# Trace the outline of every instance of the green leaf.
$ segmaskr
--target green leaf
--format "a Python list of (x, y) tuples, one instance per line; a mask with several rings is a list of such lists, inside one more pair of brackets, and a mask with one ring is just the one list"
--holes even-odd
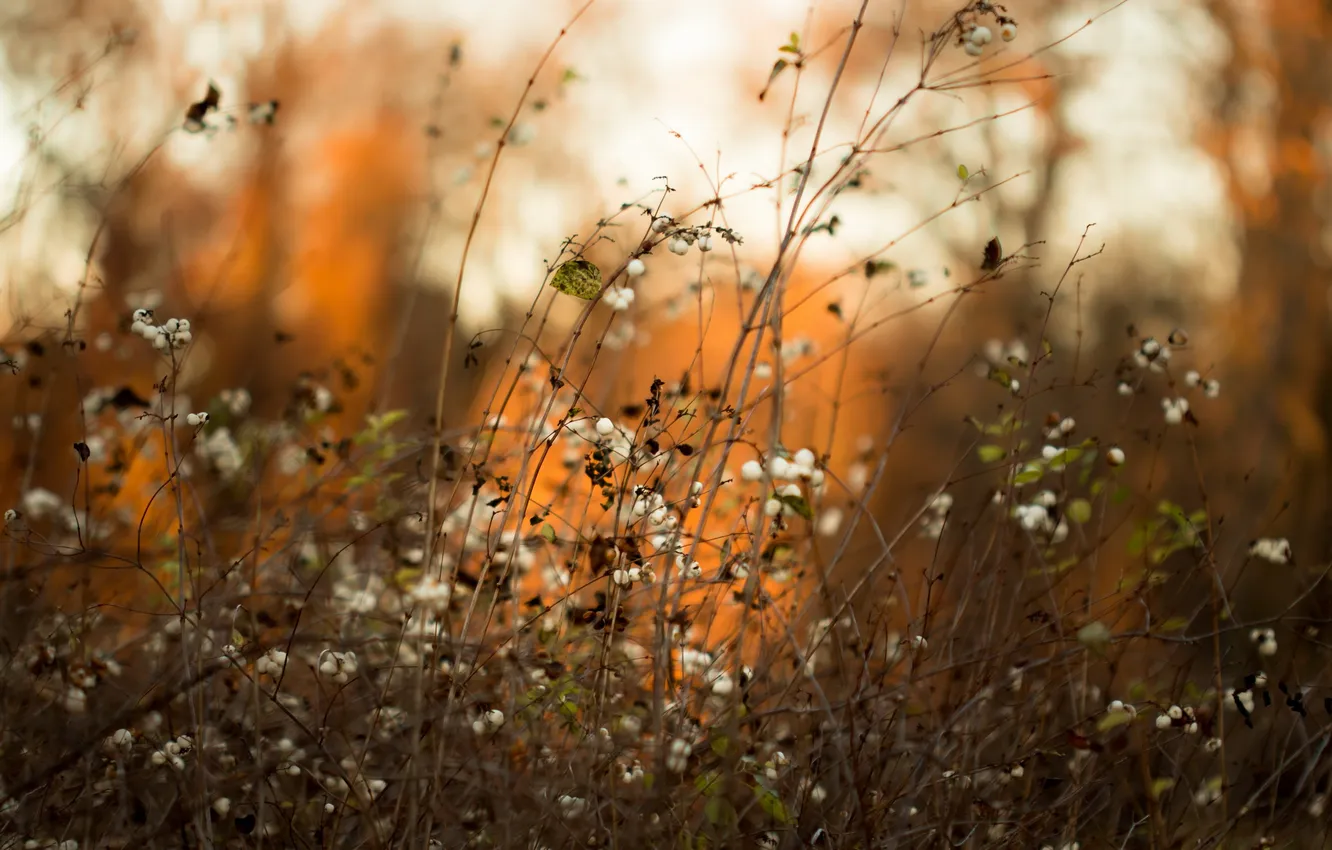
[(1173, 518), (1179, 521), (1185, 520), (1185, 514), (1182, 508), (1167, 500), (1161, 500), (1158, 504), (1157, 509), (1159, 513)]
[(367, 417), (368, 423), (373, 430), (381, 432), (385, 431), (402, 421), (407, 417), (409, 412), (405, 409), (398, 409), (388, 411), (379, 416), (371, 415)]
[(1154, 565), (1160, 565), (1169, 557), (1182, 549), (1187, 548), (1187, 545), (1176, 542), (1169, 543), (1171, 544), (1151, 548), (1148, 553), (1149, 562)]
[(705, 806), (705, 815), (711, 825), (725, 827), (733, 825), (737, 819), (735, 809), (725, 797), (718, 795), (709, 798)]
[(1128, 543), (1128, 552), (1131, 557), (1138, 557), (1143, 553), (1156, 535), (1157, 527), (1155, 523), (1143, 522), (1135, 530)]
[(1053, 568), (1054, 574), (1061, 574), (1076, 566), (1081, 560), (1079, 556), (1075, 555), (1068, 555), (1056, 564)]
[(994, 463), (1002, 459), (1007, 455), (1007, 451), (1001, 446), (995, 445), (980, 445), (977, 450), (978, 455), (981, 462), (988, 464)]
[(790, 813), (780, 798), (772, 791), (758, 784), (755, 788), (758, 799), (759, 805), (768, 816), (778, 823), (784, 825), (791, 823)]
[(813, 512), (808, 502), (803, 496), (795, 495), (776, 495), (775, 497), (784, 505), (790, 508), (797, 514), (807, 520), (813, 520)]
[(581, 258), (567, 261), (556, 270), (550, 285), (561, 292), (583, 300), (593, 300), (602, 288), (602, 275), (600, 269), (594, 264)]
[(719, 772), (714, 770), (706, 772), (695, 777), (694, 784), (697, 791), (701, 794), (710, 796), (716, 793), (719, 788), (721, 776)]
[(1048, 460), (1049, 465), (1052, 470), (1060, 470), (1077, 460), (1083, 453), (1082, 449), (1075, 447), (1069, 447), (1060, 450)]
[(1157, 628), (1158, 631), (1166, 632), (1181, 631), (1188, 627), (1189, 619), (1184, 617), (1173, 617), (1160, 624)]
[(1091, 520), (1092, 512), (1092, 506), (1088, 500), (1081, 498), (1076, 498), (1069, 503), (1066, 513), (1069, 519), (1079, 524), (1084, 524)]
[(1105, 714), (1097, 721), (1097, 730), (1100, 732), (1106, 732), (1119, 726), (1128, 724), (1133, 720), (1133, 716), (1127, 711), (1113, 711)]
[(1007, 412), (995, 423), (991, 425), (979, 426), (984, 434), (995, 436), (1006, 436), (1014, 433), (1021, 429), (1025, 424), (1022, 420), (1016, 419), (1011, 412)]
[(780, 52), (796, 54), (800, 53), (800, 38), (798, 32), (791, 32), (788, 43), (778, 48)]
[(766, 84), (759, 97), (760, 101), (764, 100), (769, 89), (779, 76), (790, 64), (786, 59), (779, 58), (774, 63)]
[(964, 181), (967, 180), (970, 175), (968, 168), (963, 164), (959, 164), (957, 167), (957, 174), (959, 178)]
[(1123, 504), (1130, 497), (1131, 493), (1128, 487), (1120, 485), (1112, 494), (1111, 499), (1112, 503), (1116, 505)]
[[(1079, 564), (1081, 559), (1076, 555), (1068, 555), (1057, 563), (1050, 566), (1033, 568), (1026, 573), (1030, 577), (1038, 577), (1044, 575), (1048, 576), (1053, 575), (1059, 575), (1066, 572)], [(1054, 553), (1052, 549), (1046, 556), (1052, 557)]]
[(553, 528), (549, 523), (543, 523), (543, 524), (539, 531), (539, 535), (549, 543), (554, 543), (556, 538), (555, 530)]
[(1153, 799), (1158, 799), (1165, 793), (1173, 788), (1176, 783), (1174, 779), (1163, 777), (1153, 779), (1150, 789), (1150, 794)]
[(719, 756), (725, 757), (728, 748), (729, 740), (725, 735), (718, 735), (711, 738), (710, 749)]
[(1016, 475), (1014, 480), (1015, 484), (1019, 486), (1036, 482), (1040, 480), (1045, 471), (1037, 464), (1028, 464), (1023, 470)]

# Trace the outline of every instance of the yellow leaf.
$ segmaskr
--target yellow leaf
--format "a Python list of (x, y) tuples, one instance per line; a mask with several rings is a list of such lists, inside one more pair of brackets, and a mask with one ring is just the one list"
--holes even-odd
[(602, 275), (600, 270), (595, 264), (583, 259), (573, 259), (564, 263), (556, 270), (550, 285), (558, 291), (583, 300), (593, 300), (602, 288)]

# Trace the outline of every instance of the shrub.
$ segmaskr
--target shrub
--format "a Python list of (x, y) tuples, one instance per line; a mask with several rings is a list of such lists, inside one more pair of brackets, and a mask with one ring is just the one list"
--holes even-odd
[[(1193, 449), (1221, 381), (1204, 373), (1184, 331), (1137, 338), (1108, 383), (1087, 370), (1096, 353), (1067, 350), (1049, 327), (1072, 267), (1097, 255), (1080, 246), (1045, 302), (1045, 324), (1027, 337), (980, 346), (951, 337), (961, 304), (1031, 266), (1030, 246), (977, 245), (977, 273), (897, 311), (823, 301), (840, 334), (823, 346), (782, 333), (788, 316), (838, 279), (861, 274), (867, 295), (888, 278), (914, 298), (927, 277), (874, 253), (800, 296), (792, 293), (803, 246), (837, 230), (836, 199), (866, 182), (871, 162), (893, 150), (887, 130), (912, 98), (992, 84), (992, 73), (968, 63), (1018, 36), (1007, 9), (976, 0), (924, 39), (920, 80), (831, 158), (817, 131), (807, 157), (770, 183), (791, 186), (781, 245), (753, 272), (742, 235), (726, 225), (723, 194), (667, 215), (668, 187), (606, 216), (588, 238), (567, 240), (482, 400), (483, 412), (463, 427), (456, 394), (458, 311), (444, 327), (433, 416), (379, 408), (350, 427), (334, 380), (303, 375), (278, 414), (261, 416), (244, 386), (192, 401), (180, 389), (182, 371), (207, 322), (137, 306), (108, 345), (138, 345), (164, 375), (148, 399), (116, 386), (85, 392), (78, 407), (77, 484), (66, 494), (25, 483), (5, 522), (8, 544), (3, 653), (3, 835), (26, 846), (324, 846), (981, 846), (1154, 846), (1299, 834), (1298, 810), (1322, 814), (1326, 790), (1319, 700), (1276, 674), (1290, 643), (1306, 652), (1318, 633), (1292, 614), (1323, 578), (1279, 538), (1260, 538), (1232, 563), (1223, 561), (1206, 486), (1169, 502), (1133, 473), (1154, 463), (1099, 412), (1161, 397), (1147, 430), (1157, 446)], [(939, 320), (894, 388), (896, 413), (861, 440), (791, 445), (792, 422), (827, 404), (796, 382), (820, 374), (833, 399), (829, 435), (842, 433), (851, 347), (879, 328), (899, 326), (929, 306)], [(642, 283), (688, 263), (728, 269), (732, 281), (687, 287), (677, 304), (723, 316), (719, 356), (705, 335), (671, 351), (685, 365), (620, 398), (611, 381)], [(966, 393), (963, 452), (918, 500), (885, 473), (910, 428), (949, 387)], [(1247, 563), (1294, 573), (1288, 616), (1240, 622), (1232, 591)], [(58, 351), (86, 351), (76, 309), (67, 329), (4, 357), (17, 383)], [(765, 98), (820, 58), (794, 34), (774, 62)], [(829, 104), (863, 25), (864, 7), (833, 48)], [(958, 193), (939, 216), (1003, 184), (960, 167)], [(570, 298), (581, 310), (558, 346), (542, 346)], [(962, 345), (974, 372), (936, 366), (936, 354)], [(462, 366), (480, 369), (481, 334), (466, 343)]]

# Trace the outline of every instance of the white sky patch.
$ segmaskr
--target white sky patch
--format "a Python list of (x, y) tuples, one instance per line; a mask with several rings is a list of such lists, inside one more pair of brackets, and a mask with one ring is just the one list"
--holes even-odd
[[(1105, 241), (1108, 253), (1138, 257), (1138, 268), (1158, 258), (1180, 297), (1226, 298), (1238, 284), (1239, 250), (1233, 239), (1235, 215), (1226, 196), (1225, 173), (1193, 144), (1192, 134), (1209, 111), (1217, 79), (1230, 53), (1225, 36), (1194, 0), (1184, 0), (1167, 6), (1128, 2), (1059, 48), (1072, 62), (1074, 84), (1062, 103), (1069, 122), (1087, 146), (1065, 160), (1065, 172), (1057, 177), (1057, 198), (1050, 222), (1067, 222), (1067, 232), (1035, 235), (1049, 240), (1042, 253), (1062, 268), (1087, 223), (1098, 223), (1088, 240), (1093, 250)], [(1047, 25), (1046, 38), (1058, 37), (1085, 22), (1088, 15), (1107, 6), (1103, 3), (1072, 3)], [(1161, 280), (1148, 280), (1145, 285), (1161, 285)]]
[(0, 129), (0, 216), (8, 215), (13, 209), (23, 174), (23, 162), (27, 147), (27, 136), (21, 125), (15, 118), (21, 107), (9, 86), (0, 81)]
[[(531, 119), (537, 132), (530, 146), (506, 152), (469, 272), (466, 310), (484, 322), (504, 297), (527, 304), (562, 239), (659, 185), (652, 178), (666, 174), (675, 188), (666, 211), (678, 213), (710, 196), (694, 153), (712, 177), (732, 175), (723, 191), (735, 192), (776, 174), (793, 71), (787, 70), (765, 105), (757, 100), (779, 46), (805, 24), (809, 0), (678, 0), (669, 7), (640, 2), (596, 5), (572, 28), (543, 73), (547, 84), (568, 67), (582, 75), (546, 112)], [(1088, 145), (1060, 176), (1048, 225), (1057, 232), (1037, 234), (1047, 269), (1061, 267), (1087, 222), (1098, 222), (1095, 242), (1198, 270), (1183, 284), (1216, 296), (1231, 290), (1237, 266), (1222, 175), (1190, 142), (1228, 48), (1196, 0), (1161, 4), (1128, 2), (1058, 48), (1056, 70), (1070, 75), (1067, 113)], [(245, 91), (245, 64), (287, 38), (314, 41), (339, 9), (356, 10), (347, 32), (366, 40), (384, 26), (405, 23), (425, 41), (438, 29), (441, 56), (456, 33), (462, 33), (464, 58), (458, 85), (499, 84), (494, 110), (505, 117), (539, 57), (582, 0), (487, 0), (483, 2), (303, 0), (275, 7), (261, 0), (160, 0), (161, 14), (152, 20), (166, 49), (155, 61), (170, 70), (172, 86), (216, 80), (226, 93)], [(836, 239), (816, 234), (802, 258), (816, 269), (839, 268), (898, 236), (955, 197), (959, 161), (998, 180), (1038, 166), (1047, 131), (1030, 110), (879, 158), (870, 164), (879, 191), (845, 194), (833, 207), (845, 220)], [(939, 286), (944, 264), (973, 263), (990, 230), (993, 205), (963, 205), (885, 256), (905, 268), (925, 267)], [(1024, 101), (1016, 91), (984, 89), (952, 96), (929, 95), (907, 109), (888, 137), (889, 143), (1015, 108)], [(207, 186), (224, 193), (248, 150), (243, 141), (174, 134), (166, 154)], [(726, 202), (725, 221), (745, 238), (744, 257), (761, 265), (779, 234), (772, 190), (757, 190)], [(787, 151), (788, 166), (807, 152), (836, 49), (812, 63), (801, 83), (800, 120)], [(296, 165), (334, 121), (357, 119), (283, 104), (284, 144)], [(847, 79), (824, 134), (824, 149), (853, 137), (874, 81)], [(1041, 32), (1023, 30), (1012, 50), (1027, 50), (1066, 34), (1111, 4), (1070, 2)], [(451, 289), (462, 245), (459, 235), (441, 232), (425, 254), (424, 277)], [(9, 202), (27, 140), (25, 129), (8, 120), (0, 124), (0, 188)], [(373, 86), (430, 87), (435, 69), (394, 81), (368, 67), (348, 100), (377, 104), (387, 96)], [(877, 113), (890, 106), (911, 82), (919, 49), (912, 36), (878, 95)], [(579, 165), (578, 186), (541, 172), (542, 156), (552, 150)], [(449, 203), (469, 213), (488, 161), (473, 161), (475, 179), (449, 191)], [(1022, 177), (1000, 191), (1008, 204), (1031, 203), (1037, 186)], [(847, 2), (818, 5), (817, 16), (828, 25), (850, 19)], [(168, 91), (140, 106), (154, 129), (173, 95)], [(81, 226), (55, 252), (86, 250)], [(0, 118), (19, 110), (0, 87)], [(976, 250), (959, 259), (943, 237)], [(84, 162), (89, 152), (61, 150)], [(815, 170), (826, 175), (840, 155)], [(122, 149), (119, 162), (138, 158)]]

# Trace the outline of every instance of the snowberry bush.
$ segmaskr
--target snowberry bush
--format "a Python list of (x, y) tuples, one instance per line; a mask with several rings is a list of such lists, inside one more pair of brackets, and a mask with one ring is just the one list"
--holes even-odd
[[(819, 439), (797, 426), (854, 393), (839, 382), (832, 399), (802, 388), (799, 378), (845, 358), (864, 333), (905, 319), (821, 304), (845, 335), (831, 342), (783, 332), (782, 318), (801, 305), (786, 288), (808, 239), (836, 237), (835, 198), (864, 184), (888, 148), (888, 127), (913, 98), (998, 82), (954, 73), (1006, 50), (1029, 49), (1009, 8), (973, 0), (924, 39), (920, 83), (893, 105), (866, 114), (862, 132), (830, 167), (818, 147), (779, 176), (790, 224), (775, 254), (753, 251), (725, 221), (723, 196), (690, 205), (663, 191), (606, 215), (591, 237), (567, 241), (471, 422), (462, 423), (449, 374), (476, 366), (476, 339), (454, 364), (456, 319), (443, 325), (441, 381), (433, 405), (346, 417), (337, 384), (305, 374), (279, 413), (240, 386), (189, 399), (180, 378), (211, 329), (206, 316), (158, 318), (161, 305), (121, 304), (122, 326), (88, 353), (133, 343), (153, 358), (153, 393), (78, 384), (75, 485), (28, 476), (4, 514), (6, 556), (0, 830), (8, 847), (657, 847), (1172, 846), (1225, 840), (1258, 847), (1299, 834), (1326, 809), (1328, 700), (1318, 689), (1319, 620), (1299, 614), (1326, 571), (1264, 525), (1240, 542), (1212, 506), (1197, 448), (1222, 397), (1223, 372), (1182, 328), (1159, 327), (1118, 349), (1087, 351), (1055, 331), (1070, 269), (1096, 255), (1080, 247), (1056, 280), (995, 238), (942, 280), (882, 251), (852, 266), (866, 290), (888, 278), (907, 294), (935, 285), (927, 303), (956, 304), (1005, 278), (1038, 278), (1047, 323), (1009, 340), (970, 340), (951, 309), (891, 388), (896, 409), (868, 427), (841, 420)], [(614, 357), (666, 316), (688, 315), (705, 297), (737, 305), (726, 360), (701, 368), (703, 341), (670, 339), (689, 367), (613, 393)], [(821, 61), (845, 62), (865, 21), (857, 16), (841, 46), (808, 52), (798, 34), (780, 48), (769, 86)], [(945, 439), (917, 458), (935, 478), (918, 492), (892, 474), (917, 420)], [(1276, 613), (1249, 609), (1237, 588), (1245, 573), (1297, 591)], [(578, 316), (562, 345), (533, 346), (553, 306), (574, 304)], [(1162, 491), (1155, 472), (1170, 462), (1195, 473), (1201, 485)], [(58, 410), (15, 412), (15, 433), (39, 433)], [(3, 359), (14, 383), (28, 376), (36, 342)], [(928, 418), (951, 390), (967, 402), (967, 417)], [(80, 350), (77, 315), (60, 347)], [(989, 191), (962, 167), (963, 193)], [(659, 293), (686, 280), (661, 316)]]

